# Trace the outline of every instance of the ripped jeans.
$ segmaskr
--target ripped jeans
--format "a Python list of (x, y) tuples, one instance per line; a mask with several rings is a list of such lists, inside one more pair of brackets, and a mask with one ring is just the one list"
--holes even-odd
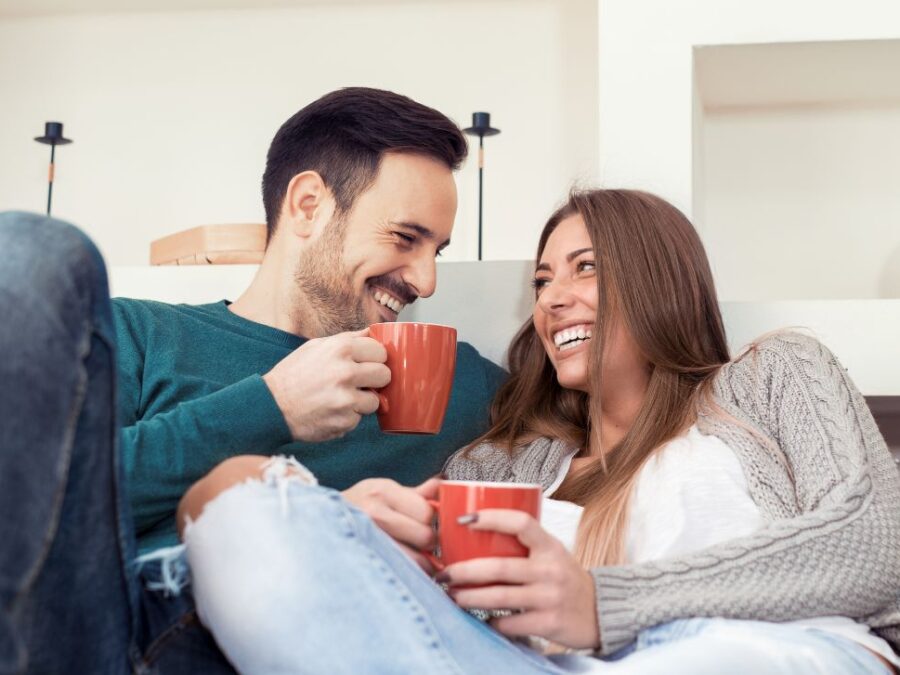
[(249, 674), (340, 673), (559, 673), (549, 661), (523, 646), (513, 644), (459, 608), (366, 515), (346, 502), (336, 491), (287, 479), (264, 482), (251, 481), (229, 488), (207, 504), (200, 518), (186, 527), (185, 542), (198, 613), (238, 671)]
[(614, 675), (756, 673), (780, 675), (853, 673), (885, 675), (889, 670), (866, 649), (851, 641), (825, 633), (771, 623), (700, 618), (675, 621), (640, 632), (636, 642), (604, 660), (582, 655), (561, 655), (548, 658), (508, 640), (455, 605), (366, 515), (345, 501), (339, 493), (298, 480), (266, 477), (265, 481), (249, 481), (226, 490), (209, 502), (200, 517), (186, 528), (185, 545), (199, 614), (238, 671), (248, 674), (433, 673), (437, 674), (502, 673), (610, 673)]
[(105, 266), (94, 244), (75, 227), (42, 216), (13, 212), (0, 215), (0, 432), (0, 673), (81, 673), (95, 675), (133, 673), (230, 673), (234, 672), (197, 620), (189, 591), (176, 597), (148, 587), (162, 568), (148, 563), (139, 574), (134, 562), (135, 544), (119, 453), (115, 406), (115, 343)]

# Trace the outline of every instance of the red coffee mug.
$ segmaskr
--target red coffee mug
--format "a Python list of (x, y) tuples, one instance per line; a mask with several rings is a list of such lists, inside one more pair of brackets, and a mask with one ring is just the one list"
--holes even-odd
[(457, 332), (454, 328), (433, 324), (405, 322), (372, 324), (369, 328), (370, 336), (384, 345), (387, 352), (387, 365), (391, 372), (391, 383), (378, 391), (380, 403), (377, 415), (381, 430), (388, 433), (435, 434), (440, 431), (450, 396), (455, 368)]
[(543, 489), (541, 485), (468, 481), (444, 481), (440, 484), (438, 500), (428, 500), (438, 513), (438, 536), (440, 548), (440, 555), (438, 567), (476, 558), (493, 557), (527, 557), (529, 552), (516, 536), (493, 531), (477, 530), (458, 523), (459, 517), (486, 509), (512, 509), (524, 511), (539, 521)]

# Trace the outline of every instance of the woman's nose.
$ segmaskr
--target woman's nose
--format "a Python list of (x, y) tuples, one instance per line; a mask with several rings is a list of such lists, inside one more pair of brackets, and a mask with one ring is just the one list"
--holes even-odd
[(562, 309), (571, 304), (571, 293), (568, 283), (562, 280), (551, 280), (543, 289), (538, 297), (538, 303), (544, 311), (550, 313)]

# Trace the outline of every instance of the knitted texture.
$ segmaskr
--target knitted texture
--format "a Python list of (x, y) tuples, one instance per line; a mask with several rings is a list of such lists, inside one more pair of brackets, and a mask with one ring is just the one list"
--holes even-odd
[[(753, 351), (723, 367), (715, 379), (714, 400), (724, 411), (701, 412), (696, 424), (702, 433), (716, 435), (732, 448), (741, 463), (751, 495), (766, 519), (766, 525), (750, 536), (734, 539), (688, 555), (640, 564), (593, 569), (603, 654), (610, 654), (633, 641), (640, 630), (675, 619), (691, 617), (719, 617), (777, 622), (832, 615), (849, 617), (862, 621), (900, 650), (900, 474), (864, 400), (836, 358), (818, 340), (796, 333), (780, 333), (763, 340)], [(510, 456), (502, 449), (484, 443), (467, 455), (459, 451), (446, 463), (445, 474), (454, 479), (536, 482), (548, 487), (556, 476), (563, 458), (574, 451), (560, 442), (541, 438)]]

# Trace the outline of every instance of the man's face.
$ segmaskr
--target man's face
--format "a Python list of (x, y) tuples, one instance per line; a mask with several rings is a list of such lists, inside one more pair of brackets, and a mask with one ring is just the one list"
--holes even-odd
[(374, 183), (358, 197), (349, 212), (333, 219), (301, 255), (295, 273), (296, 284), (302, 289), (309, 307), (298, 309), (309, 319), (306, 323), (310, 337), (360, 329), (377, 322), (394, 321), (401, 310), (417, 298), (430, 296), (435, 290), (435, 258), (449, 241), (457, 206), (456, 188), (451, 171), (443, 164), (430, 158), (412, 154), (388, 153), (383, 157)]

